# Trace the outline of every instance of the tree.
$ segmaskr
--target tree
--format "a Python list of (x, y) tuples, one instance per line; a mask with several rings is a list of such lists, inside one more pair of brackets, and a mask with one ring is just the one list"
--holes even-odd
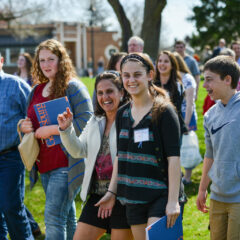
[(6, 29), (6, 31), (11, 33), (14, 36), (18, 38), (24, 38), (27, 36), (36, 36), (37, 34), (33, 27), (29, 24), (27, 28), (23, 23), (28, 24), (34, 21), (33, 20), (33, 19), (37, 19), (40, 14), (42, 17), (45, 9), (43, 5), (26, 0), (25, 1), (13, 0), (2, 0), (2, 2), (0, 6), (0, 22), (5, 23)]
[(122, 33), (122, 43), (121, 50), (127, 52), (127, 43), (128, 39), (132, 36), (132, 33), (131, 24), (128, 18), (127, 17), (123, 7), (119, 1), (120, 0), (108, 0), (109, 3), (112, 7), (116, 15), (118, 20), (121, 27)]
[(233, 40), (239, 36), (240, 36), (240, 27), (239, 29), (240, 23), (240, 1), (238, 0), (224, 1), (226, 0), (201, 0), (201, 5), (193, 8), (194, 15), (188, 19), (192, 21), (196, 22), (197, 34), (193, 34), (190, 38), (190, 42), (192, 46), (199, 46), (202, 48), (207, 44), (213, 47), (213, 46), (217, 45), (219, 39), (224, 37), (229, 44)]
[(166, 5), (166, 0), (145, 0), (144, 17), (142, 28), (141, 36), (143, 39), (145, 43), (145, 49), (148, 54), (154, 59), (156, 59), (158, 54), (158, 50), (160, 37), (161, 23), (161, 14), (163, 10)]
[[(140, 32), (140, 37), (142, 37), (145, 43), (144, 52), (148, 53), (154, 60), (157, 56), (160, 36), (161, 24), (161, 14), (168, 1), (166, 0), (145, 0), (143, 19), (143, 23), (140, 19), (142, 16), (142, 11), (139, 11), (140, 3), (131, 3), (131, 9), (126, 10), (121, 3), (120, 0), (106, 0), (110, 5), (116, 15), (122, 31), (122, 44), (121, 51), (127, 51), (127, 43), (129, 39), (133, 34), (132, 28), (134, 28), (135, 32)], [(61, 20), (65, 19), (66, 15), (71, 16), (79, 21), (89, 24), (89, 0), (82, 1), (76, 0), (63, 1), (59, 0), (48, 1), (40, 0), (36, 1), (32, 0), (1, 0), (5, 3), (0, 6), (0, 20), (3, 20), (8, 23), (9, 29), (19, 29), (18, 33), (22, 33), (24, 29), (21, 29), (21, 24), (23, 19), (27, 19), (26, 17), (40, 12), (41, 8), (41, 17), (40, 22), (55, 20), (61, 16)], [(104, 11), (104, 5), (101, 0), (92, 0), (95, 4), (96, 11), (94, 14), (94, 25), (102, 26), (105, 30), (108, 26), (109, 14)], [(130, 17), (126, 16), (126, 11), (131, 13)], [(79, 14), (77, 17), (76, 10), (78, 10)], [(33, 16), (32, 18), (28, 18), (32, 23)], [(56, 5), (58, 10), (56, 12)], [(136, 25), (140, 25), (140, 28)]]
[[(145, 0), (144, 11), (144, 15), (142, 27), (141, 32), (141, 36), (145, 43), (144, 52), (148, 53), (153, 59), (156, 59), (158, 52), (161, 24), (161, 14), (163, 10), (167, 3), (167, 0)], [(122, 44), (121, 51), (127, 51), (127, 41), (133, 34), (130, 21), (126, 15), (124, 9), (119, 0), (107, 0), (112, 7), (116, 15), (122, 30)]]
[(7, 23), (9, 28), (10, 28), (12, 24), (21, 19), (36, 13), (43, 13), (41, 12), (45, 9), (44, 8), (42, 4), (37, 4), (35, 3), (33, 4), (28, 1), (20, 2), (16, 0), (6, 0), (2, 2), (0, 6), (0, 21), (6, 22)]

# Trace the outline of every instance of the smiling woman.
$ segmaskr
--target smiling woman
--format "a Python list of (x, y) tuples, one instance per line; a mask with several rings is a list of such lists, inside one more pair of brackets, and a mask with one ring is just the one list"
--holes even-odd
[[(176, 113), (165, 91), (161, 88), (156, 87), (153, 83), (154, 75), (154, 67), (149, 57), (143, 54), (137, 53), (133, 53), (124, 57), (121, 63), (121, 70), (124, 87), (130, 95), (132, 101), (121, 108), (117, 113), (116, 122), (118, 145), (118, 154), (114, 164), (113, 175), (109, 187), (109, 192), (117, 192), (117, 199), (126, 204), (126, 216), (129, 223), (135, 240), (145, 240), (145, 227), (167, 214), (167, 227), (172, 227), (180, 212), (178, 197), (180, 183), (179, 138), (179, 125)], [(112, 203), (115, 199), (115, 195), (110, 198), (108, 192), (99, 202), (100, 208), (100, 215), (105, 216), (112, 207)], [(155, 134), (154, 128), (156, 124), (161, 135), (158, 140)], [(161, 152), (161, 159), (158, 158), (156, 152)]]
[(101, 81), (98, 85), (97, 94), (97, 100), (100, 106), (105, 112), (108, 116), (111, 112), (115, 112), (115, 110), (119, 105), (120, 101), (123, 96), (123, 91), (118, 91), (114, 84), (112, 83), (108, 80), (103, 80), (105, 81)]
[(156, 85), (161, 87), (165, 89), (168, 93), (172, 102), (176, 108), (177, 110), (179, 120), (181, 129), (181, 134), (186, 133), (188, 130), (184, 122), (181, 111), (182, 102), (184, 97), (184, 92), (178, 65), (177, 61), (173, 53), (169, 51), (161, 51), (158, 56), (156, 63), (156, 76), (154, 82)]
[(96, 77), (95, 89), (97, 97), (95, 114), (92, 117), (84, 130), (82, 135), (78, 138), (75, 133), (72, 127), (72, 114), (69, 109), (58, 117), (58, 122), (61, 129), (60, 133), (61, 139), (68, 152), (74, 157), (86, 157), (85, 166), (85, 172), (80, 196), (85, 202), (88, 194), (90, 195), (82, 211), (74, 238), (74, 240), (98, 239), (106, 232), (111, 232), (111, 239), (128, 240), (132, 239), (130, 228), (126, 220), (125, 207), (118, 200), (113, 208), (109, 209), (104, 216), (99, 216), (96, 204), (107, 191), (108, 198), (113, 197), (113, 204), (115, 201), (116, 193), (109, 189), (109, 184), (111, 177), (117, 150), (115, 120), (118, 108), (128, 100), (124, 96), (124, 91), (119, 73), (115, 71), (106, 71)]

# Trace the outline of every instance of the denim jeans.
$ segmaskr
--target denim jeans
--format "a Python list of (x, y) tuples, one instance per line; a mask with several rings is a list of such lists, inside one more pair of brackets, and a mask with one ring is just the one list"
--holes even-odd
[(5, 239), (6, 229), (6, 224), (11, 239), (18, 240), (32, 240), (34, 239), (32, 235), (30, 225), (26, 213), (25, 207), (23, 202), (24, 198), (24, 193), (25, 189), (24, 182), (25, 173), (25, 169), (23, 165), (18, 151), (12, 151), (0, 156), (0, 216), (0, 239)]
[(8, 240), (7, 236), (8, 232), (7, 225), (6, 226), (6, 221), (5, 221), (3, 213), (0, 213), (0, 239), (3, 240)]
[[(7, 227), (6, 222), (4, 218), (4, 214), (2, 213), (0, 213), (0, 240), (8, 240), (7, 237), (8, 230)], [(35, 230), (39, 229), (39, 225), (38, 224), (33, 217), (31, 213), (25, 205), (25, 208), (27, 216), (31, 229), (32, 232), (36, 231)]]
[(38, 224), (35, 220), (31, 213), (25, 205), (25, 207), (27, 216), (30, 224), (31, 230), (33, 232), (38, 229), (39, 229), (39, 225)]
[(64, 168), (59, 168), (48, 172), (41, 175), (41, 179), (44, 190), (46, 195), (45, 214), (46, 236), (45, 240), (51, 240), (55, 239), (60, 240), (72, 240), (76, 227), (76, 214), (75, 203), (73, 200), (69, 200), (68, 195), (68, 167)]

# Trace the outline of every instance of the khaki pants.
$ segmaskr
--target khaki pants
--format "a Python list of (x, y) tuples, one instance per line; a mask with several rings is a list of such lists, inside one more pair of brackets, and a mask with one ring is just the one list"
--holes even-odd
[(211, 199), (210, 202), (210, 222), (211, 240), (240, 240), (240, 203), (227, 203), (216, 201)]

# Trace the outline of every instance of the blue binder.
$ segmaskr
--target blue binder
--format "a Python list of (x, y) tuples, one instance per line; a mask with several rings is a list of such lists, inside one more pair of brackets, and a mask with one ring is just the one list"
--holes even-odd
[[(58, 124), (57, 119), (58, 114), (62, 113), (67, 110), (66, 109), (68, 106), (71, 110), (70, 105), (67, 96), (41, 103), (34, 105), (34, 109), (36, 113), (40, 126), (46, 126), (51, 125)], [(60, 136), (58, 135), (53, 135), (51, 136), (45, 140), (48, 147), (51, 147), (61, 143)]]
[(177, 219), (173, 227), (171, 228), (167, 228), (167, 216), (165, 216), (155, 222), (149, 226), (145, 229), (146, 231), (147, 240), (182, 240), (183, 238), (182, 218), (181, 214), (180, 214)]

